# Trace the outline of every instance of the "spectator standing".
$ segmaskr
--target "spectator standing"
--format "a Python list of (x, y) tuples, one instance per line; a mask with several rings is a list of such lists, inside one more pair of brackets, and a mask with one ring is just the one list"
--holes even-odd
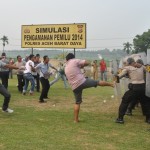
[[(17, 70), (17, 74), (18, 84), (18, 91), (22, 93), (23, 91), (23, 87), (25, 83), (23, 75), (23, 71), (24, 73), (23, 69), (21, 70)], [(22, 58), (19, 54), (17, 57), (17, 63), (16, 61), (14, 65), (19, 68), (24, 68), (25, 70), (25, 64), (26, 64), (23, 60), (22, 62)]]
[(103, 82), (103, 80), (107, 81), (107, 66), (105, 61), (102, 57), (102, 60), (100, 62), (100, 77)]
[(91, 65), (93, 66), (93, 70), (92, 75), (93, 79), (96, 80), (98, 79), (98, 69), (97, 60), (94, 60), (92, 64)]

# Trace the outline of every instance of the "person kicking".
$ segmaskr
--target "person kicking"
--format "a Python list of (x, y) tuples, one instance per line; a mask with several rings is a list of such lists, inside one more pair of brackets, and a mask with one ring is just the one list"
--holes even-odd
[(82, 102), (82, 93), (83, 89), (92, 87), (103, 86), (109, 86), (114, 87), (114, 84), (112, 83), (107, 82), (103, 81), (97, 81), (92, 79), (86, 78), (85, 77), (82, 73), (81, 70), (84, 66), (87, 66), (91, 63), (85, 60), (75, 59), (75, 58), (74, 54), (70, 53), (66, 56), (66, 62), (65, 73), (69, 83), (70, 84), (75, 97), (76, 103), (75, 101), (74, 110), (74, 122), (77, 123), (79, 122), (79, 117), (80, 105)]

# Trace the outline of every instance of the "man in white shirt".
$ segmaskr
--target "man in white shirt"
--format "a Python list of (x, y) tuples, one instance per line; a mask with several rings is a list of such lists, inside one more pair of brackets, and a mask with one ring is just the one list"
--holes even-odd
[(30, 80), (31, 85), (30, 92), (29, 92), (31, 96), (33, 94), (35, 86), (35, 83), (34, 78), (32, 74), (32, 67), (34, 67), (34, 61), (33, 63), (34, 59), (34, 55), (32, 53), (29, 57), (29, 59), (25, 66), (24, 76), (25, 82), (25, 84), (23, 88), (23, 95), (25, 95), (28, 87), (29, 82)]
[[(34, 71), (36, 72), (32, 72), (33, 78), (34, 76), (35, 83), (35, 87), (37, 92), (40, 92), (40, 84), (39, 75), (39, 71)], [(38, 54), (35, 55), (34, 63), (34, 67), (35, 67), (42, 62), (40, 60), (40, 55)]]

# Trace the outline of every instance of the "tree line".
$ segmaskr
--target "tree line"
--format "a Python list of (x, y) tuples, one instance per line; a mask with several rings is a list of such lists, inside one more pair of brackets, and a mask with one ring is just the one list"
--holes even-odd
[(143, 34), (141, 35), (136, 35), (134, 39), (133, 40), (133, 44), (129, 43), (130, 42), (123, 43), (124, 49), (123, 49), (127, 54), (136, 53), (143, 52), (147, 53), (147, 49), (150, 48), (150, 30), (149, 28), (147, 32), (143, 32)]

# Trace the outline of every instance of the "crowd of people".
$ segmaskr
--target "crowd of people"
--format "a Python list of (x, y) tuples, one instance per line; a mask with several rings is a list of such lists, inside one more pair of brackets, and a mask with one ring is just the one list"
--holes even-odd
[[(17, 76), (18, 84), (17, 82), (18, 91), (24, 95), (26, 95), (28, 88), (30, 82), (31, 84), (29, 92), (29, 95), (33, 95), (35, 89), (35, 87), (37, 92), (40, 92), (40, 81), (42, 86), (41, 94), (39, 100), (40, 104), (41, 103), (47, 102), (44, 100), (48, 98), (48, 93), (50, 86), (48, 78), (51, 76), (45, 77), (46, 73), (50, 74), (49, 68), (55, 69), (56, 71), (58, 70), (49, 63), (49, 58), (48, 56), (44, 56), (43, 58), (43, 62), (41, 62), (39, 54), (34, 55), (32, 54), (23, 59), (19, 54), (17, 57), (17, 61), (15, 62), (13, 61), (12, 63), (12, 59), (8, 60), (5, 53), (2, 53), (0, 61), (0, 76), (2, 83), (1, 85), (0, 83), (0, 92), (4, 97), (4, 102), (2, 108), (3, 111), (6, 112), (11, 113), (14, 111), (8, 107), (9, 105), (10, 98), (11, 96), (7, 89), (8, 87), (8, 83), (9, 73), (12, 72), (12, 69), (16, 69), (17, 71)], [(12, 75), (9, 77), (13, 77)]]
[[(74, 109), (74, 122), (79, 122), (79, 116), (80, 106), (82, 102), (82, 93), (84, 89), (92, 87), (103, 86), (107, 86), (114, 87), (114, 82), (107, 82), (107, 66), (105, 61), (103, 58), (99, 63), (99, 68), (98, 65), (97, 60), (95, 60), (91, 63), (85, 60), (76, 59), (74, 54), (70, 53), (66, 56), (66, 62), (64, 65), (61, 61), (58, 68), (55, 68), (50, 62), (50, 58), (46, 55), (44, 56), (42, 62), (39, 54), (34, 55), (32, 54), (23, 59), (19, 54), (17, 57), (17, 61), (15, 62), (11, 58), (10, 62), (7, 58), (5, 53), (2, 53), (0, 63), (0, 76), (2, 83), (0, 86), (0, 92), (4, 97), (4, 102), (2, 107), (2, 111), (7, 112), (12, 114), (13, 110), (9, 108), (9, 102), (11, 96), (7, 89), (8, 87), (8, 82), (9, 74), (13, 69), (17, 69), (17, 78), (18, 82), (17, 87), (18, 87), (18, 91), (24, 95), (28, 95), (27, 94), (29, 83), (31, 84), (29, 91), (29, 96), (33, 95), (34, 91), (40, 92), (39, 103), (45, 103), (48, 98), (48, 94), (50, 87), (60, 79), (62, 79), (64, 83), (64, 87), (67, 88), (70, 86), (74, 95), (75, 100)], [(119, 107), (118, 118), (116, 119), (116, 123), (124, 124), (124, 114), (132, 114), (132, 110), (138, 100), (140, 102), (144, 117), (146, 115), (146, 122), (150, 124), (150, 98), (145, 95), (145, 85), (144, 74), (146, 70), (142, 63), (142, 59), (136, 61), (131, 57), (127, 59), (127, 63), (122, 70), (116, 77), (120, 79), (125, 76), (129, 77), (131, 81), (129, 85), (129, 89), (123, 95), (121, 103)], [(92, 66), (92, 78), (86, 77), (84, 73), (83, 68), (90, 65)], [(49, 82), (49, 78), (54, 73), (50, 71), (50, 68), (56, 71), (56, 78)], [(98, 67), (100, 72), (100, 77), (98, 77)]]

